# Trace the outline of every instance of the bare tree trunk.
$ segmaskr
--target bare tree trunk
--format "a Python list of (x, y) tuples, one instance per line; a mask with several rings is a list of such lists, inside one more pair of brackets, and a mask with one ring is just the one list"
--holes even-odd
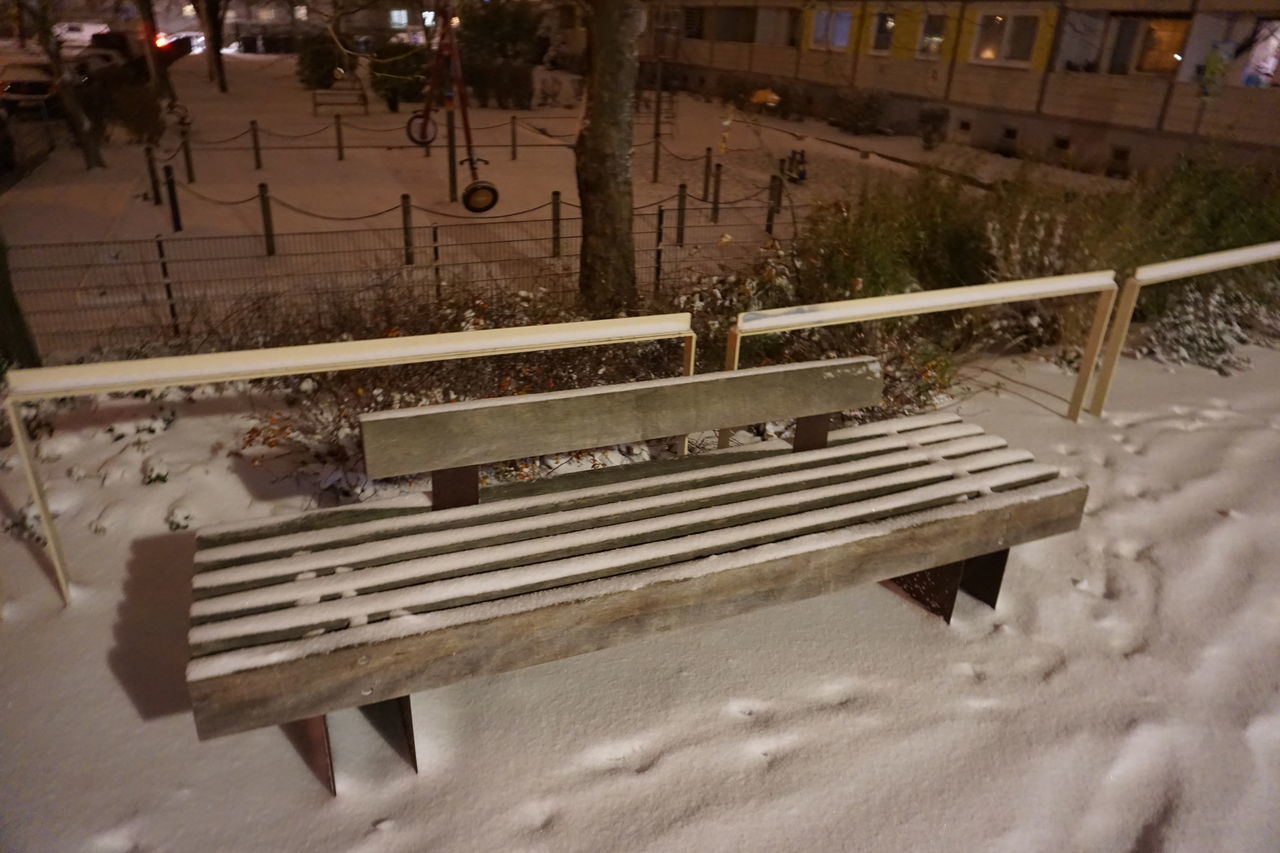
[(199, 17), (204, 27), (210, 74), (210, 80), (216, 82), (219, 92), (226, 93), (228, 89), (222, 51), (224, 45), (223, 30), (226, 4), (227, 0), (201, 0), (197, 8), (201, 13)]
[(585, 121), (575, 147), (576, 173), (582, 217), (579, 290), (581, 299), (595, 313), (606, 314), (636, 302), (635, 251), (632, 229), (633, 203), (631, 172), (635, 86), (638, 66), (636, 40), (639, 28), (639, 14), (635, 0), (592, 0), (588, 21), (588, 61)]
[(144, 50), (152, 88), (158, 100), (162, 99), (175, 100), (176, 96), (169, 75), (167, 66), (161, 64), (158, 59), (156, 42), (157, 28), (154, 0), (136, 0), (135, 4), (144, 23)]

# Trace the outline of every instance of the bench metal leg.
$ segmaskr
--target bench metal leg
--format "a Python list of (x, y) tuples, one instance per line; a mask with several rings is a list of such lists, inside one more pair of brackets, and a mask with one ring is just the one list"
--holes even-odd
[(432, 471), (432, 510), (438, 510), (479, 504), (479, 465), (472, 465), (455, 468)]
[(793, 452), (821, 449), (828, 446), (828, 435), (832, 418), (831, 414), (816, 415), (796, 418), (793, 442)]
[(361, 706), (361, 712), (386, 743), (390, 747), (413, 768), (415, 773), (419, 772), (410, 700), (409, 695)]
[(325, 785), (333, 796), (337, 795), (330, 738), (327, 718), (324, 714), (281, 725), (282, 729), (314, 775)]
[(882, 582), (904, 594), (933, 614), (940, 617), (949, 625), (964, 569), (964, 562), (956, 562), (932, 569), (907, 574)]
[(1000, 551), (968, 559), (964, 563), (964, 568), (960, 588), (973, 597), (994, 608), (999, 594), (1008, 558), (1008, 548)]

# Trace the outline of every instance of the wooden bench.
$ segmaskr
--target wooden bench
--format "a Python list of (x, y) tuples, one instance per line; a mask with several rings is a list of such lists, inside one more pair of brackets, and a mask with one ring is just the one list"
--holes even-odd
[[(948, 621), (959, 588), (995, 606), (1009, 546), (1077, 528), (1087, 487), (949, 413), (909, 417), (829, 432), (830, 413), (873, 405), (882, 393), (877, 362), (863, 357), (378, 413), (361, 418), (367, 469), (372, 478), (432, 471), (433, 501), (379, 502), (203, 529), (197, 537), (187, 682), (201, 739), (305, 719), (319, 735), (332, 782), (325, 713), (393, 702), (412, 742), (411, 694), (477, 675), (498, 673), (596, 650), (654, 632), (707, 622), (778, 602), (800, 600), (855, 584), (887, 580)], [(479, 464), (797, 417), (794, 447), (778, 440), (674, 459), (605, 468), (480, 492)]]
[(362, 107), (364, 115), (369, 115), (368, 95), (361, 81), (355, 75), (339, 80), (335, 80), (331, 88), (327, 89), (312, 89), (312, 109), (313, 117), (318, 115), (319, 108), (323, 106), (343, 106), (354, 105)]

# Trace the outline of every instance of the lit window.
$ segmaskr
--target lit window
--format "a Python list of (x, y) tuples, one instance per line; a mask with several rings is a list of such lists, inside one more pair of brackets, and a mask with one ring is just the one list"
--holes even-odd
[(181, 13), (182, 17), (192, 18), (196, 17), (196, 10), (193, 4), (186, 4), (182, 6)]
[(979, 20), (973, 55), (974, 60), (984, 62), (1013, 62), (1024, 63), (1030, 61), (1038, 32), (1039, 16), (982, 15)]
[(936, 58), (940, 56), (945, 35), (946, 21), (946, 16), (938, 14), (928, 14), (925, 18), (919, 43), (917, 47), (917, 56), (923, 58)]
[(425, 11), (421, 13), (423, 26), (426, 27), (430, 27), (434, 26), (436, 13), (433, 11)]
[(838, 49), (845, 49), (848, 45), (848, 40), (852, 22), (852, 12), (839, 12), (819, 11), (814, 13), (813, 26), (810, 45), (815, 48)]
[(274, 7), (260, 7), (255, 10), (256, 19), (260, 22), (269, 23), (275, 21), (276, 11)]
[(389, 13), (390, 26), (395, 29), (405, 29), (408, 25), (408, 13), (407, 9), (392, 9)]
[(294, 6), (293, 11), (295, 20), (302, 21), (307, 21), (308, 7), (304, 5), (301, 6)]
[(872, 38), (871, 51), (876, 52), (888, 52), (892, 46), (893, 34), (896, 24), (895, 15), (890, 13), (875, 14), (872, 32)]
[(1178, 68), (1189, 24), (1188, 19), (1152, 19), (1144, 22), (1145, 25), (1141, 48), (1136, 65), (1136, 70), (1142, 72), (1171, 72)]

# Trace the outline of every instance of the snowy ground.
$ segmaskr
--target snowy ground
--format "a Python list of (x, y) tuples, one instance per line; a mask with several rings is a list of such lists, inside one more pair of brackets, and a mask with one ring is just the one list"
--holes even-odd
[[(1082, 530), (1014, 549), (1000, 607), (993, 612), (963, 598), (950, 628), (876, 585), (778, 607), (584, 656), (424, 693), (430, 711), (417, 721), (426, 755), (418, 778), (351, 715), (336, 715), (335, 729), (367, 747), (338, 753), (340, 798), (330, 799), (279, 728), (198, 743), (187, 708), (182, 677), (191, 533), (168, 528), (296, 510), (310, 502), (282, 467), (230, 454), (246, 425), (245, 402), (229, 396), (177, 403), (170, 428), (155, 404), (129, 399), (74, 414), (39, 448), (75, 579), (72, 605), (64, 611), (30, 546), (0, 537), (5, 603), (0, 639), (0, 850), (31, 851), (710, 851), (1275, 851), (1280, 848), (1280, 546), (1273, 533), (1280, 506), (1280, 352), (1252, 349), (1256, 369), (1226, 379), (1199, 368), (1124, 362), (1107, 417), (1073, 425), (1058, 416), (1073, 378), (1037, 361), (1004, 361), (969, 376), (974, 392), (954, 404), (961, 414), (1081, 477), (1092, 489)], [(22, 477), (10, 448), (0, 453), (0, 509), (8, 517), (27, 501)]]

